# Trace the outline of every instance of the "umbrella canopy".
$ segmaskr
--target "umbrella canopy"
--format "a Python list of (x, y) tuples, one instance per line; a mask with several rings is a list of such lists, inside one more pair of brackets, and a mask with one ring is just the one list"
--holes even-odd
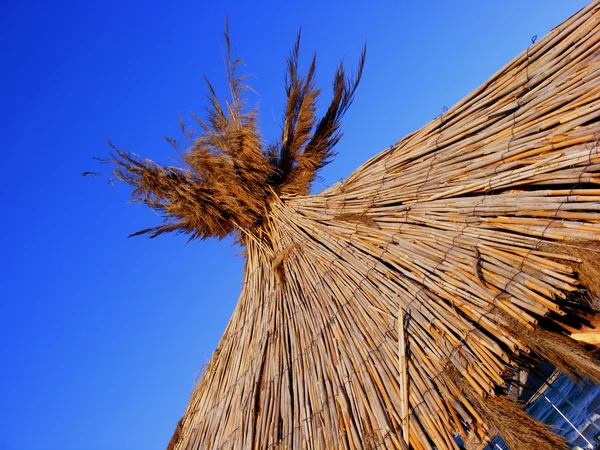
[(246, 249), (245, 282), (239, 301), (221, 341), (193, 394), (169, 446), (174, 449), (371, 448), (458, 449), (457, 435), (470, 445), (480, 445), (499, 433), (512, 449), (568, 448), (564, 442), (505, 396), (513, 371), (546, 359), (566, 374), (600, 383), (600, 364), (568, 335), (583, 322), (588, 299), (600, 295), (600, 175), (600, 2), (595, 1), (515, 58), (483, 85), (439, 117), (363, 164), (347, 179), (316, 195), (307, 195), (316, 172), (332, 157), (342, 115), (350, 105), (361, 74), (364, 52), (355, 78), (347, 77), (341, 65), (335, 77), (333, 101), (322, 119), (315, 119), (314, 59), (306, 76), (297, 74), (298, 43), (288, 60), (287, 107), (281, 140), (265, 148), (256, 127), (256, 113), (243, 105), (244, 78), (236, 75), (237, 61), (227, 60), (232, 99), (222, 107), (211, 87), (211, 110), (195, 142), (184, 155), (185, 168), (163, 167), (115, 149), (116, 175), (134, 187), (134, 198), (165, 214), (167, 223), (142, 233), (184, 232), (198, 238), (235, 234)]

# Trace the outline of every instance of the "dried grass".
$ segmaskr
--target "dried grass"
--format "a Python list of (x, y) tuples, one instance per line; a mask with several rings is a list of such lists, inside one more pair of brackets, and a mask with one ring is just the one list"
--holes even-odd
[(575, 381), (585, 377), (596, 384), (600, 384), (600, 365), (593, 355), (585, 349), (582, 344), (564, 335), (551, 331), (540, 328), (531, 331), (515, 320), (505, 316), (504, 318), (512, 331), (524, 341), (532, 351), (539, 355), (541, 360), (550, 362), (562, 373), (566, 375)]
[[(234, 233), (242, 243), (249, 233), (259, 239), (263, 233), (265, 214), (273, 196), (279, 194), (307, 194), (318, 171), (328, 163), (341, 136), (340, 123), (351, 104), (362, 74), (366, 53), (366, 46), (361, 52), (356, 77), (347, 77), (342, 62), (335, 73), (333, 85), (333, 98), (324, 116), (317, 120), (316, 106), (320, 91), (314, 84), (316, 59), (314, 55), (306, 77), (300, 77), (298, 70), (300, 32), (288, 62), (286, 84), (287, 104), (284, 116), (281, 141), (265, 146), (257, 124), (257, 110), (248, 108), (244, 96), (249, 87), (246, 83), (247, 74), (238, 75), (242, 60), (232, 58), (229, 31), (226, 26), (226, 69), (231, 98), (222, 105), (209, 81), (205, 79), (209, 92), (209, 105), (205, 119), (194, 116), (200, 127), (200, 133), (182, 156), (185, 168), (164, 166), (120, 150), (111, 144), (113, 152), (107, 161), (115, 165), (114, 173), (117, 178), (132, 187), (132, 200), (146, 205), (163, 216), (166, 224), (142, 230), (131, 235), (148, 234), (153, 238), (164, 233), (174, 232), (189, 235), (190, 239), (221, 238)], [(181, 123), (181, 127), (187, 139), (192, 136)], [(176, 139), (167, 140), (176, 147)]]
[[(468, 382), (454, 366), (448, 369), (448, 375), (477, 411), (489, 428), (488, 435), (492, 437), (499, 434), (511, 450), (568, 450), (569, 447), (565, 438), (554, 433), (546, 425), (530, 416), (524, 411), (523, 407), (503, 396), (491, 396), (481, 397), (471, 389)], [(476, 440), (475, 435), (470, 440)]]
[(167, 450), (173, 450), (176, 448), (180, 441), (183, 433), (183, 416), (178, 422), (176, 426), (175, 430), (170, 440), (166, 449)]
[(301, 245), (296, 243), (297, 244), (291, 244), (275, 255), (272, 265), (273, 269), (279, 280), (281, 284), (285, 283), (286, 278), (285, 274), (284, 265), (285, 260), (289, 257), (292, 252), (296, 252), (301, 251), (302, 247)]
[(336, 220), (362, 224), (374, 228), (380, 228), (375, 221), (367, 216), (364, 212), (363, 214), (340, 214), (335, 216), (334, 219)]
[(300, 37), (298, 33), (298, 38), (292, 54), (288, 60), (288, 81), (286, 86), (287, 104), (281, 144), (274, 156), (279, 160), (278, 171), (281, 186), (277, 190), (282, 193), (306, 195), (319, 170), (329, 163), (334, 154), (333, 150), (342, 135), (340, 127), (342, 118), (352, 103), (356, 89), (360, 81), (366, 56), (366, 44), (360, 55), (356, 77), (347, 78), (342, 62), (338, 67), (334, 76), (333, 87), (333, 98), (324, 116), (317, 123), (315, 119), (316, 103), (319, 93), (314, 87), (314, 72), (316, 61), (316, 55), (314, 56), (307, 76), (301, 80), (297, 74)]
[(481, 450), (485, 448), (487, 443), (489, 443), (489, 439), (483, 439), (479, 437), (475, 432), (469, 431), (466, 439), (464, 443), (465, 450)]

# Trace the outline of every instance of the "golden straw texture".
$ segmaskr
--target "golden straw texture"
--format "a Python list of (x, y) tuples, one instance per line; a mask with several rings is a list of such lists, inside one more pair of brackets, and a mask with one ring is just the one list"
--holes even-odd
[[(332, 154), (330, 145), (337, 134), (337, 109), (321, 120), (335, 122), (335, 130), (310, 120), (313, 104), (312, 67), (304, 80), (296, 75), (297, 48), (290, 58), (287, 92), (290, 104), (279, 153), (273, 152), (280, 175), (269, 174), (260, 208), (250, 201), (253, 217), (238, 228), (246, 246), (245, 284), (232, 318), (199, 384), (195, 387), (172, 444), (174, 449), (358, 449), (393, 448), (427, 450), (459, 449), (454, 436), (485, 442), (497, 432), (517, 447), (562, 448), (566, 444), (504, 397), (511, 369), (548, 358), (571, 376), (600, 377), (598, 362), (573, 343), (566, 330), (578, 324), (585, 304), (580, 297), (600, 275), (589, 262), (598, 258), (597, 246), (584, 244), (600, 240), (600, 3), (596, 0), (502, 68), (483, 85), (439, 117), (365, 163), (346, 180), (317, 195), (304, 195), (314, 174)], [(520, 445), (516, 422), (536, 430)], [(338, 89), (341, 103), (355, 92), (352, 80)], [(227, 232), (235, 226), (233, 206), (229, 216), (217, 218)], [(315, 126), (319, 141), (311, 148), (305, 129)], [(586, 251), (573, 252), (564, 247), (574, 242)], [(577, 269), (584, 266), (588, 272), (580, 279)], [(399, 329), (406, 341), (399, 349)], [(193, 197), (193, 189), (180, 193)], [(343, 72), (335, 78), (343, 84)]]

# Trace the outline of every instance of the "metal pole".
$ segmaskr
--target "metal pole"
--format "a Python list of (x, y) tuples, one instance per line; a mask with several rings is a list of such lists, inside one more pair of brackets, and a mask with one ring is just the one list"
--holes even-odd
[(547, 396), (543, 395), (546, 400), (565, 420), (588, 444), (590, 448), (594, 448), (592, 443), (585, 438), (585, 437), (572, 423), (553, 403), (549, 400)]
[(547, 385), (555, 392), (566, 402), (583, 417), (586, 421), (586, 423), (591, 425), (599, 431), (600, 431), (600, 427), (590, 420), (586, 414), (579, 408), (575, 405), (558, 389), (553, 386), (553, 382)]

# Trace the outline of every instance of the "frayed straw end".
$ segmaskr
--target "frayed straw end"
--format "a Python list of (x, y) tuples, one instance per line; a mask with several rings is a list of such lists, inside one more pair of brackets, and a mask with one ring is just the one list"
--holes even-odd
[(568, 376), (575, 381), (579, 378), (587, 378), (596, 384), (600, 384), (600, 365), (592, 355), (578, 342), (566, 336), (540, 329), (538, 329), (533, 332), (527, 332), (527, 341), (530, 347), (533, 350), (544, 359), (551, 363), (562, 373)]
[(478, 405), (483, 418), (492, 426), (492, 430), (500, 435), (511, 450), (552, 450), (569, 449), (566, 439), (551, 431), (548, 426), (528, 415), (521, 406), (504, 397), (498, 397), (482, 399)]
[(175, 429), (174, 433), (171, 438), (167, 447), (166, 450), (174, 450), (178, 444), (182, 437), (183, 433), (183, 416), (178, 422)]
[(464, 377), (455, 367), (451, 366), (447, 373), (450, 378), (467, 398), (489, 429), (488, 433), (491, 437), (495, 435), (500, 435), (511, 450), (569, 450), (567, 442), (565, 438), (556, 434), (550, 430), (548, 426), (528, 415), (521, 406), (502, 396), (483, 398), (473, 391)]
[[(578, 274), (580, 281), (591, 295), (600, 299), (600, 278), (598, 275), (598, 267), (600, 267), (600, 242), (596, 241), (567, 241), (564, 243), (547, 243), (540, 246), (539, 250), (560, 254), (568, 255), (577, 259), (582, 262), (571, 262), (570, 264)], [(596, 306), (600, 306), (596, 300)]]

